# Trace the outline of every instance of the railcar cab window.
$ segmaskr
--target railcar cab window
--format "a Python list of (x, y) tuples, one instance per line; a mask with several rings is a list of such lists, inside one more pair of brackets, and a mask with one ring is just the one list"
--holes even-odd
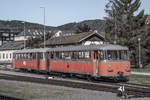
[(120, 51), (119, 52), (119, 59), (122, 60), (128, 60), (128, 54), (127, 50), (122, 50)]
[[(127, 50), (107, 50), (107, 52), (103, 53), (101, 52), (100, 56), (102, 60), (102, 58), (107, 58), (107, 60), (128, 60), (128, 53)], [(105, 55), (105, 54), (107, 54)], [(107, 56), (106, 55), (107, 55)]]
[(118, 60), (118, 55), (116, 50), (107, 50), (107, 56), (108, 60)]

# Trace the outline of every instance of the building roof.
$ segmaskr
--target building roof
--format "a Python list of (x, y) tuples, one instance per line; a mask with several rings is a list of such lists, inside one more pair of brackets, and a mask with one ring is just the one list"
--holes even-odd
[(0, 47), (1, 52), (3, 50), (18, 50), (23, 48), (24, 46), (24, 41), (9, 41), (5, 43), (1, 46)]
[(51, 49), (49, 48), (36, 48), (32, 49), (26, 49), (18, 50), (14, 53), (29, 53), (42, 52), (47, 52), (47, 50)]
[[(43, 36), (43, 34), (44, 34), (42, 29), (27, 29), (23, 30), (21, 33), (20, 31), (20, 35), (19, 33), (16, 37), (25, 36), (23, 35), (28, 36)], [(52, 31), (46, 30), (44, 31), (47, 33)], [(25, 35), (24, 33), (25, 30)]]
[(119, 45), (107, 44), (103, 44), (99, 45), (85, 45), (73, 46), (59, 47), (55, 48), (51, 48), (47, 51), (81, 51), (82, 49), (82, 51), (86, 50), (84, 51), (89, 50), (128, 50), (128, 48), (124, 46)]
[(128, 48), (124, 46), (119, 45), (107, 44), (102, 44), (100, 45), (86, 45), (72, 46), (59, 47), (53, 48), (42, 48), (28, 49), (17, 50), (15, 53), (29, 53), (33, 52), (31, 53), (36, 52), (48, 52), (49, 50), (49, 52), (53, 51), (57, 51), (55, 52), (60, 51), (80, 51), (95, 50), (128, 50)]
[(88, 32), (84, 32), (79, 34), (68, 35), (56, 37), (51, 38), (45, 42), (47, 46), (48, 45), (59, 45), (64, 44), (62, 45), (67, 44), (72, 44), (79, 43), (93, 35), (95, 35), (102, 39), (103, 41), (104, 39), (104, 37), (96, 31), (92, 31)]

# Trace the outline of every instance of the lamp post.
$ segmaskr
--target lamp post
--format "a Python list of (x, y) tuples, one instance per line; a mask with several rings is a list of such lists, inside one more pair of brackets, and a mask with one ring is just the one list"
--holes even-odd
[(141, 45), (140, 41), (141, 43), (141, 38), (138, 38), (139, 46), (139, 67), (142, 68), (141, 59)]
[(22, 22), (24, 25), (24, 33), (23, 31), (24, 39), (24, 50), (26, 47), (26, 43), (25, 30), (25, 22), (26, 21)]
[(39, 7), (42, 8), (44, 11), (43, 16), (44, 28), (43, 26), (44, 38), (44, 49), (45, 47), (45, 7)]

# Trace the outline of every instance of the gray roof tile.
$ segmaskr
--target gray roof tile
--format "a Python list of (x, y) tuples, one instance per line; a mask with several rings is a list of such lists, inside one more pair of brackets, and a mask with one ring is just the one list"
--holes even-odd
[(0, 50), (18, 50), (23, 48), (24, 46), (24, 41), (11, 41), (4, 43), (1, 47), (0, 45)]

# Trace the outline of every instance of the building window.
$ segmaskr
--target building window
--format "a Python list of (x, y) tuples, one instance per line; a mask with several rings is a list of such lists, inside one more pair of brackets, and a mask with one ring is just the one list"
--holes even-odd
[(8, 54), (6, 54), (6, 59), (8, 59)]
[(3, 53), (3, 59), (5, 59), (5, 53)]
[(10, 60), (11, 58), (11, 52), (10, 54)]

